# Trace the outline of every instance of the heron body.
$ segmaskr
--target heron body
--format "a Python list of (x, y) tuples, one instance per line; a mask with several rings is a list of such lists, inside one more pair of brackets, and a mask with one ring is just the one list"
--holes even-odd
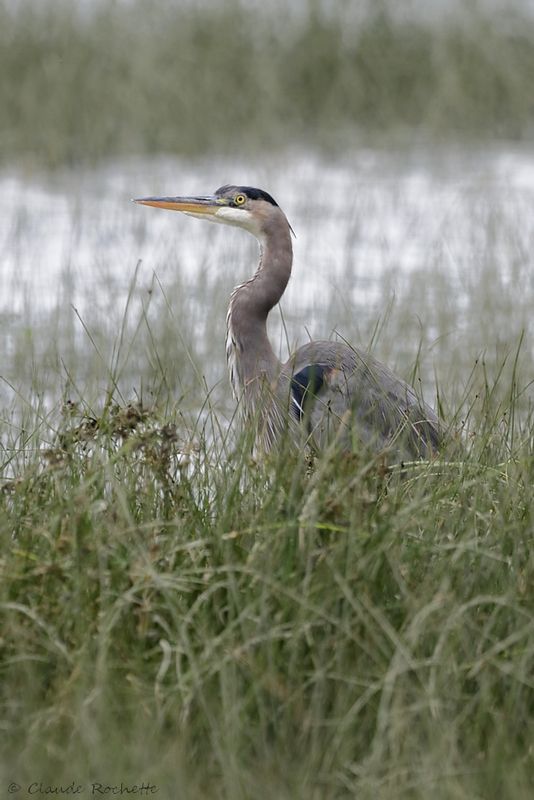
[(403, 460), (430, 457), (438, 451), (443, 441), (442, 427), (434, 411), (418, 399), (414, 390), (387, 367), (368, 353), (340, 342), (318, 341), (308, 343), (292, 354), (286, 363), (281, 363), (273, 351), (267, 333), (267, 315), (282, 297), (290, 277), (293, 257), (290, 226), (285, 215), (273, 198), (264, 191), (250, 187), (224, 186), (208, 197), (157, 197), (141, 198), (134, 201), (147, 205), (181, 211), (191, 216), (241, 227), (253, 234), (260, 243), (260, 262), (252, 277), (232, 291), (227, 316), (226, 352), (232, 389), (248, 420), (256, 425), (258, 448), (268, 451), (286, 434), (320, 449), (335, 440), (345, 449), (360, 445), (374, 452), (388, 452), (392, 458)]

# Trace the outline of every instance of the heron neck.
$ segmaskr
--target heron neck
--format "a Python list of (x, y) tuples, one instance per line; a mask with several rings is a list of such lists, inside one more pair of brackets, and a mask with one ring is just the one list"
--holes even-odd
[[(260, 243), (261, 251), (259, 265), (251, 280), (235, 288), (231, 297), (227, 320), (228, 326), (227, 352), (234, 391), (245, 386), (256, 378), (263, 375), (271, 380), (279, 369), (280, 363), (272, 348), (267, 335), (267, 318), (270, 311), (279, 301), (285, 290), (291, 273), (292, 259), (292, 249), (289, 226), (281, 211), (280, 216), (268, 222), (264, 227)], [(232, 368), (234, 361), (235, 373)]]

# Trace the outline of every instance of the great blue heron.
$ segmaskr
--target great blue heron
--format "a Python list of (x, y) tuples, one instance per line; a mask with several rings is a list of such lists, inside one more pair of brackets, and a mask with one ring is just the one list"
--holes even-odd
[(217, 190), (214, 195), (198, 197), (156, 197), (138, 198), (135, 202), (155, 207), (179, 211), (198, 218), (244, 228), (258, 239), (260, 246), (259, 266), (251, 279), (237, 286), (231, 294), (227, 318), (226, 350), (232, 388), (248, 419), (257, 423), (257, 441), (261, 449), (268, 450), (287, 431), (292, 435), (300, 428), (306, 441), (318, 449), (335, 437), (345, 449), (357, 443), (375, 452), (384, 451), (395, 459), (429, 458), (438, 451), (443, 441), (442, 427), (434, 411), (418, 399), (414, 390), (368, 353), (337, 341), (315, 341), (301, 346), (283, 365), (275, 354), (268, 339), (266, 325), (268, 314), (283, 295), (290, 277), (292, 262), (291, 228), (285, 215), (271, 195), (253, 187), (226, 185)]

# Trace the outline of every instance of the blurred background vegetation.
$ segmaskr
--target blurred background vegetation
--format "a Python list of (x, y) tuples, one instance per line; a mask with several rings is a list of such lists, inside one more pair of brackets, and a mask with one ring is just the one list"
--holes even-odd
[(532, 81), (534, 74), (534, 20), (520, 4), (458, 4), (436, 17), (414, 11), (413, 5), (378, 2), (370, 4), (306, 0), (293, 4), (268, 4), (268, 9), (237, 0), (196, 3), (172, 0), (132, 0), (128, 2), (53, 0), (0, 0), (0, 152), (3, 163), (21, 159), (38, 165), (57, 166), (125, 154), (228, 152), (253, 152), (258, 148), (273, 150), (296, 143), (331, 149), (358, 144), (431, 142), (461, 138), (529, 140), (534, 136)]

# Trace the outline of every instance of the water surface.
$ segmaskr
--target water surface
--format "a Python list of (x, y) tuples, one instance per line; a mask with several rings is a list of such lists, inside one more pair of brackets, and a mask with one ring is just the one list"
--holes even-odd
[[(134, 330), (144, 312), (156, 334), (165, 315), (172, 319), (173, 333), (166, 345), (180, 363), (181, 338), (192, 348), (208, 383), (224, 379), (224, 308), (232, 286), (246, 278), (256, 266), (257, 246), (250, 236), (242, 231), (132, 204), (129, 198), (154, 194), (206, 194), (225, 183), (257, 185), (271, 192), (286, 212), (296, 233), (293, 277), (281, 304), (287, 328), (283, 332), (279, 312), (274, 312), (270, 330), (282, 357), (298, 342), (331, 335), (334, 330), (356, 344), (367, 344), (381, 320), (378, 354), (406, 370), (423, 342), (423, 357), (433, 370), (448, 376), (467, 345), (470, 357), (532, 329), (532, 265), (534, 205), (534, 152), (501, 148), (485, 151), (452, 150), (395, 153), (366, 150), (329, 159), (311, 153), (288, 153), (259, 163), (224, 159), (193, 161), (168, 158), (114, 162), (96, 169), (32, 175), (8, 171), (0, 175), (0, 321), (3, 343), (0, 373), (12, 382), (23, 376), (24, 341), (31, 338), (30, 356), (34, 363), (52, 352), (81, 375), (84, 368), (80, 354), (99, 346), (103, 360), (116, 348), (127, 305), (129, 323)], [(130, 382), (145, 369), (142, 346), (128, 368)], [(56, 362), (51, 384), (61, 383), (62, 367)]]

